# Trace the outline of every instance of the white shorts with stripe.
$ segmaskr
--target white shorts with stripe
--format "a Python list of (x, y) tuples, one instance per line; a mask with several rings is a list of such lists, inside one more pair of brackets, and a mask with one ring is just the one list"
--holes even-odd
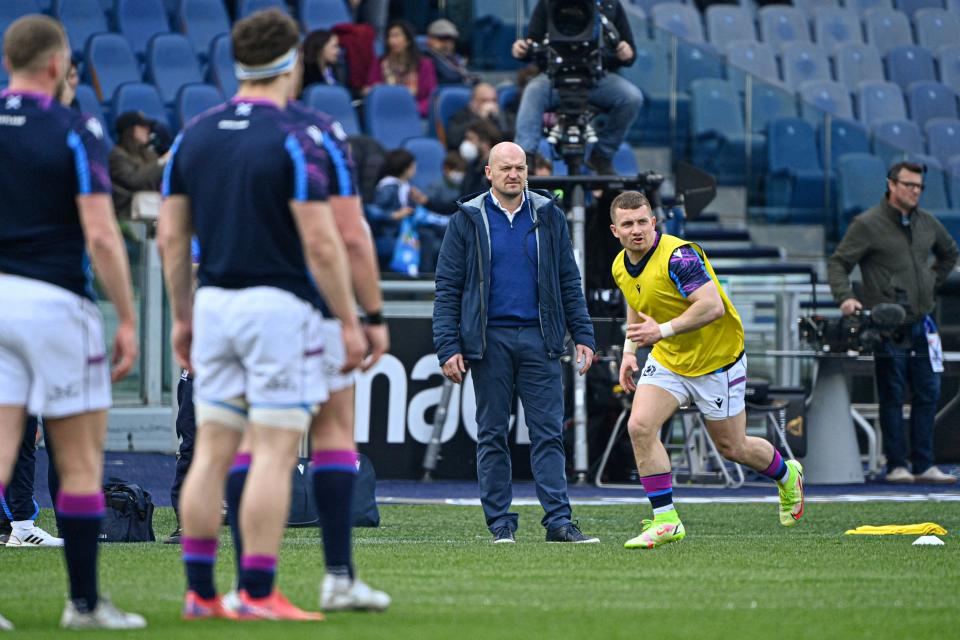
[(693, 377), (684, 376), (667, 369), (650, 354), (642, 370), (638, 385), (654, 385), (671, 393), (683, 407), (695, 404), (707, 420), (721, 420), (738, 415), (745, 409), (746, 369), (746, 355), (725, 370)]
[(345, 374), (340, 371), (345, 359), (345, 349), (342, 337), (342, 330), (340, 320), (325, 318), (323, 322), (323, 336), (325, 347), (323, 358), (324, 373), (329, 392), (334, 393), (346, 389), (355, 384), (355, 372)]
[(107, 409), (111, 404), (111, 394), (109, 364), (105, 348), (101, 314), (96, 304), (63, 288), (39, 280), (4, 274), (0, 276), (0, 405), (24, 406), (29, 414), (58, 418)]

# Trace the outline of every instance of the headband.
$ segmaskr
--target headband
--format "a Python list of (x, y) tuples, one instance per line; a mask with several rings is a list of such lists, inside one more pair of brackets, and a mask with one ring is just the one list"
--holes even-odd
[(245, 65), (239, 62), (234, 62), (234, 69), (235, 75), (238, 80), (256, 80), (270, 78), (294, 69), (297, 63), (298, 57), (298, 50), (295, 46), (285, 54), (272, 61), (262, 65)]

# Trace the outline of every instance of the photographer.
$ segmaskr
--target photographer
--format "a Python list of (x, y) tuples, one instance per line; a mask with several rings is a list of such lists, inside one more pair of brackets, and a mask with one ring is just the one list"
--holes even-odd
[[(618, 0), (603, 0), (597, 4), (599, 10), (613, 26), (619, 35), (619, 40), (615, 48), (610, 47), (605, 36), (602, 52), (604, 74), (589, 91), (588, 99), (591, 104), (608, 113), (607, 122), (598, 134), (598, 140), (586, 162), (589, 168), (602, 175), (613, 175), (612, 158), (638, 114), (644, 98), (639, 89), (614, 72), (620, 67), (632, 65), (635, 59), (635, 51), (633, 35), (623, 8)], [(528, 84), (523, 93), (517, 117), (515, 142), (530, 155), (536, 153), (542, 133), (543, 113), (556, 104), (557, 96), (547, 75), (541, 72)], [(532, 43), (542, 43), (547, 33), (547, 4), (582, 3), (575, 0), (540, 0), (534, 9), (529, 21), (527, 38), (514, 42), (511, 52), (514, 58), (525, 60), (531, 57)]]
[(151, 143), (152, 122), (146, 118), (142, 112), (131, 111), (121, 114), (116, 121), (116, 127), (118, 143), (110, 152), (109, 161), (110, 177), (114, 187), (113, 198), (118, 219), (129, 219), (131, 215), (131, 207), (134, 193), (140, 191), (159, 191), (164, 167), (169, 155), (158, 156)]
[[(882, 303), (902, 304), (906, 311), (905, 335), (901, 345), (888, 338), (876, 352), (875, 367), (884, 450), (887, 460), (887, 481), (897, 483), (952, 483), (957, 480), (933, 466), (934, 420), (939, 397), (942, 356), (936, 326), (930, 316), (935, 307), (935, 291), (946, 279), (960, 256), (956, 243), (935, 216), (917, 207), (923, 188), (925, 166), (899, 161), (888, 171), (886, 195), (878, 205), (855, 217), (828, 264), (828, 277), (832, 293), (845, 316)], [(911, 444), (912, 474), (907, 468), (903, 423), (904, 396), (908, 381), (912, 390), (911, 413)], [(860, 266), (863, 282), (863, 302), (855, 297), (848, 275), (856, 265)]]

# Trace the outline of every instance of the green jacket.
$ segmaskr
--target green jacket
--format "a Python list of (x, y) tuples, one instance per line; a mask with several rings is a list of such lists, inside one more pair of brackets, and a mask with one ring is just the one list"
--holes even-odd
[(935, 304), (934, 293), (944, 282), (954, 267), (960, 255), (957, 244), (944, 227), (933, 215), (918, 208), (910, 215), (910, 223), (905, 227), (901, 222), (901, 213), (885, 200), (854, 218), (844, 237), (828, 262), (828, 281), (837, 304), (855, 296), (848, 276), (859, 263), (863, 284), (862, 295), (858, 299), (868, 309), (881, 302), (902, 303), (904, 298), (909, 304), (907, 321), (915, 321), (932, 312)]

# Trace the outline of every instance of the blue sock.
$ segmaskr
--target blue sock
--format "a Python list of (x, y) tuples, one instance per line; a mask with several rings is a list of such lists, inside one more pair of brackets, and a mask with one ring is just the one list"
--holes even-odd
[(314, 494), (321, 527), (327, 572), (332, 574), (353, 576), (353, 569), (351, 553), (352, 531), (352, 497), (357, 471), (357, 453), (353, 451), (317, 451), (312, 454), (312, 467)]
[(251, 598), (260, 599), (269, 596), (273, 589), (277, 561), (276, 556), (267, 556), (257, 555), (251, 556), (245, 555), (242, 559), (242, 570), (240, 588), (246, 591)]
[(216, 593), (214, 582), (214, 567), (216, 558), (217, 544), (217, 538), (206, 539), (183, 536), (181, 540), (182, 552), (189, 589), (195, 592), (203, 599), (209, 599), (215, 597)]
[(57, 509), (62, 521), (64, 544), (64, 552), (69, 579), (71, 600), (80, 612), (89, 612), (96, 608), (98, 600), (97, 569), (98, 547), (98, 538), (105, 505), (103, 493), (87, 495), (72, 495), (60, 491), (57, 500)]
[(237, 574), (238, 582), (242, 572), (241, 560), (242, 556), (242, 541), (239, 523), (239, 511), (242, 494), (252, 456), (248, 453), (238, 453), (235, 457), (233, 466), (231, 467), (226, 486), (227, 518), (233, 541)]

